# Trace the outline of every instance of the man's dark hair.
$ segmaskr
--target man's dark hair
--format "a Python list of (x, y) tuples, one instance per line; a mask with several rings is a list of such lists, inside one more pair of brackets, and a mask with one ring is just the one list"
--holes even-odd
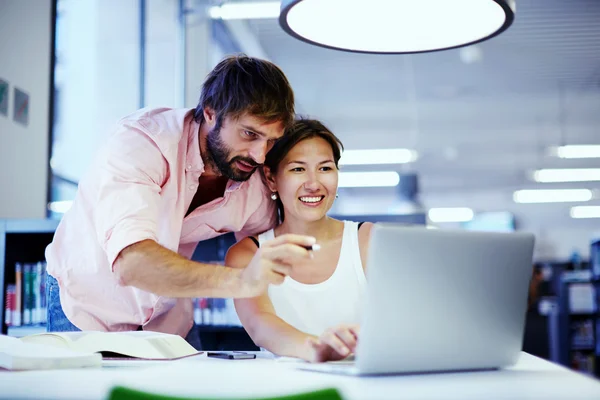
[[(264, 165), (269, 168), (272, 174), (276, 174), (280, 164), (292, 148), (302, 141), (316, 137), (323, 138), (331, 147), (336, 167), (339, 168), (338, 163), (341, 157), (341, 153), (344, 148), (342, 143), (324, 124), (317, 120), (301, 118), (295, 121), (285, 132), (282, 138), (278, 140), (267, 154)], [(277, 198), (277, 203), (280, 222), (284, 221), (284, 211), (281, 199)]]
[(208, 75), (203, 85), (199, 103), (194, 112), (194, 119), (200, 124), (203, 120), (203, 111), (206, 106), (212, 108), (216, 114), (216, 126), (220, 127), (226, 116), (237, 118), (246, 113), (263, 120), (268, 123), (279, 121), (283, 123), (284, 127), (288, 127), (294, 120), (294, 96), (293, 91), (287, 79), (281, 70), (273, 63), (241, 54), (229, 56), (220, 61)]

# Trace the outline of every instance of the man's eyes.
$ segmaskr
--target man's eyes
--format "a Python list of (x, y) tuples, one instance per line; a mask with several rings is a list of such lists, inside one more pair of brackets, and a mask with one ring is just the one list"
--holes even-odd
[[(254, 132), (246, 130), (243, 130), (243, 136), (249, 139), (256, 139), (260, 137), (260, 135)], [(268, 139), (267, 142), (269, 146), (271, 146), (275, 144), (279, 139)]]

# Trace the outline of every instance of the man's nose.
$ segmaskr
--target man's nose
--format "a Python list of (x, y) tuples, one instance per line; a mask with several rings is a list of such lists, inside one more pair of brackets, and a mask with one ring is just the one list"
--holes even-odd
[(265, 159), (268, 148), (268, 145), (266, 141), (260, 141), (260, 142), (256, 144), (251, 148), (250, 153), (250, 157), (258, 164), (264, 164)]

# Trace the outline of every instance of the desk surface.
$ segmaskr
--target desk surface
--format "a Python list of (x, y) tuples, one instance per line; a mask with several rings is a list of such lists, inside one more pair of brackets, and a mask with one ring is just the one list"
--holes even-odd
[(290, 394), (327, 387), (337, 387), (345, 399), (510, 399), (600, 399), (600, 381), (575, 372), (522, 352), (519, 362), (514, 367), (497, 371), (407, 375), (380, 377), (349, 377), (297, 370), (293, 362), (284, 362), (260, 357), (255, 360), (238, 360), (234, 361), (208, 358), (202, 356), (166, 363), (155, 363), (142, 367), (16, 372), (0, 372), (0, 397), (14, 399), (105, 399), (112, 386), (119, 384), (138, 389), (177, 396), (200, 397), (254, 397)]

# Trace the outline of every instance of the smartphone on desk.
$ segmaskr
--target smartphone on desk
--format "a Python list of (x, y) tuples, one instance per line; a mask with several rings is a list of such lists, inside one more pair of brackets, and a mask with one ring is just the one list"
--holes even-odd
[(231, 352), (207, 352), (207, 357), (226, 359), (231, 360), (235, 360), (254, 359), (256, 358), (256, 354), (247, 353), (243, 352), (229, 351)]

